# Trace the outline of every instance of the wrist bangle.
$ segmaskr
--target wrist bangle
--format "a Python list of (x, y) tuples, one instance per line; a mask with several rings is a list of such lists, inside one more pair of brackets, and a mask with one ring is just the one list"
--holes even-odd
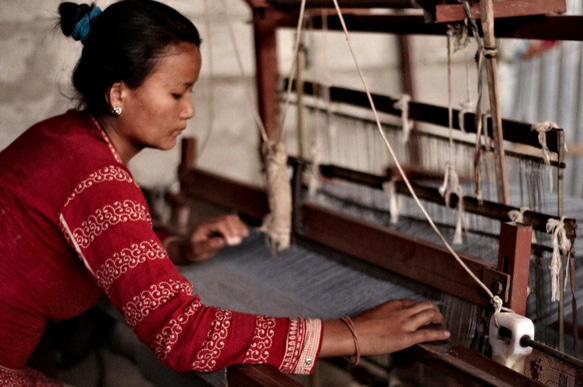
[(346, 316), (341, 318), (341, 322), (342, 321), (346, 324), (350, 331), (353, 338), (353, 340), (355, 348), (355, 355), (353, 360), (349, 357), (349, 362), (351, 366), (355, 366), (359, 364), (360, 358), (360, 347), (358, 338), (352, 320), (348, 317)]

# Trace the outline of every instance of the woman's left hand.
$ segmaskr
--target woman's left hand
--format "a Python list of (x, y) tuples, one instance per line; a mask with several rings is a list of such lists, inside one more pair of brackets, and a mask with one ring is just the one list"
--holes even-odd
[(189, 263), (200, 262), (207, 260), (216, 254), (219, 250), (225, 246), (232, 246), (240, 244), (249, 234), (248, 228), (240, 219), (237, 215), (226, 215), (206, 220), (198, 224), (188, 239), (182, 243), (181, 252), (182, 260)]

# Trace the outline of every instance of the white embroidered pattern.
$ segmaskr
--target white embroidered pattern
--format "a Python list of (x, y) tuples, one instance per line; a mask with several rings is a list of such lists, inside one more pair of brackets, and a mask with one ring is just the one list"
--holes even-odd
[(50, 387), (62, 387), (62, 384), (55, 380), (50, 379), (43, 374), (41, 372), (31, 368), (27, 368), (16, 370), (0, 366), (0, 386), (7, 387), (37, 386)]
[(124, 248), (119, 252), (114, 253), (112, 257), (106, 260), (95, 274), (98, 285), (107, 292), (114, 281), (123, 275), (129, 270), (134, 268), (148, 260), (164, 259), (167, 255), (165, 251), (160, 244), (153, 240), (133, 244), (128, 248)]
[(228, 310), (218, 310), (213, 321), (211, 330), (208, 339), (203, 342), (201, 350), (197, 353), (196, 358), (192, 365), (192, 369), (199, 371), (211, 371), (215, 369), (216, 365), (216, 361), (220, 356), (225, 344), (225, 339), (227, 338), (233, 315), (232, 311)]
[(156, 338), (153, 344), (154, 351), (157, 357), (160, 361), (164, 361), (173, 348), (183, 330), (183, 326), (188, 322), (189, 318), (199, 311), (204, 305), (197, 299), (190, 304), (181, 315), (174, 319), (170, 320), (168, 324), (162, 329), (160, 333), (156, 335)]
[(95, 184), (98, 184), (104, 182), (109, 182), (113, 181), (126, 182), (134, 184), (134, 182), (130, 174), (122, 168), (118, 166), (106, 166), (97, 171), (92, 173), (76, 187), (65, 203), (64, 207), (67, 207), (72, 200), (78, 195)]
[(109, 138), (95, 117), (91, 115), (91, 119), (93, 123), (98, 130), (104, 140), (107, 144), (110, 150), (110, 151), (114, 157), (119, 163), (123, 163), (120, 156), (114, 147)]
[(94, 239), (111, 226), (124, 222), (137, 221), (146, 221), (151, 223), (151, 218), (147, 208), (143, 204), (130, 200), (126, 200), (122, 202), (117, 201), (110, 205), (105, 205), (102, 209), (96, 210), (94, 214), (90, 216), (77, 228), (73, 230), (73, 235), (76, 241), (81, 248), (86, 248), (92, 243)]
[(295, 368), (297, 361), (299, 358), (304, 341), (305, 336), (306, 324), (303, 319), (291, 319), (289, 326), (286, 347), (286, 352), (283, 359), (282, 364), (279, 369), (283, 372), (292, 373)]
[(163, 305), (178, 294), (181, 291), (191, 296), (193, 289), (191, 284), (187, 282), (181, 282), (170, 279), (167, 281), (163, 281), (157, 284), (151, 285), (149, 289), (143, 291), (140, 295), (136, 296), (122, 308), (127, 324), (131, 327), (135, 326), (152, 311)]
[(243, 362), (248, 363), (265, 363), (269, 356), (269, 350), (273, 344), (273, 338), (275, 331), (276, 321), (274, 317), (258, 316), (255, 327), (254, 334), (251, 344), (244, 358)]

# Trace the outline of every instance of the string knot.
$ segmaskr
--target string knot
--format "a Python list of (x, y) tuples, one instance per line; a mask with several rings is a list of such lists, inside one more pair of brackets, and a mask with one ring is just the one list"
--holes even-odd
[(501, 311), (503, 307), (503, 302), (501, 298), (496, 295), (492, 297), (490, 301), (494, 308), (494, 312), (493, 316), (495, 323), (497, 327), (501, 327), (498, 321), (498, 315)]
[[(538, 132), (538, 140), (543, 152), (543, 159), (546, 165), (550, 167), (550, 159), (551, 155), (546, 140), (546, 133), (551, 130), (559, 128), (557, 124), (553, 122), (549, 121), (543, 121), (545, 122), (533, 123), (530, 130)], [(553, 193), (553, 177), (552, 170), (549, 168), (549, 176), (550, 192)]]
[(404, 135), (403, 136), (403, 143), (407, 143), (409, 139), (409, 136), (412, 124), (409, 118), (409, 104), (411, 97), (407, 94), (403, 94), (398, 101), (394, 103), (393, 107), (401, 110), (401, 117)]
[(567, 238), (564, 223), (564, 216), (560, 220), (551, 218), (547, 221), (546, 228), (547, 232), (552, 234), (553, 249), (551, 263), (549, 267), (551, 273), (552, 285), (551, 301), (559, 301), (559, 278), (562, 266), (562, 257), (568, 255), (571, 245), (571, 241)]
[[(512, 222), (518, 223), (525, 224), (524, 219), (524, 213), (531, 210), (527, 207), (521, 207), (520, 210), (511, 210), (508, 212), (508, 216)], [(536, 237), (534, 232), (533, 231), (531, 240), (532, 244), (537, 242)]]
[(482, 49), (483, 55), (487, 58), (492, 58), (497, 56), (498, 51), (496, 47), (489, 48), (487, 47), (483, 47)]
[(439, 189), (440, 194), (444, 197), (447, 208), (450, 207), (450, 198), (452, 193), (456, 194), (458, 198), (458, 205), (457, 203), (458, 215), (454, 237), (453, 244), (462, 244), (462, 229), (467, 227), (467, 219), (464, 213), (463, 198), (463, 191), (461, 185), (460, 186), (458, 176), (451, 163), (447, 161), (445, 168), (445, 172), (443, 185)]

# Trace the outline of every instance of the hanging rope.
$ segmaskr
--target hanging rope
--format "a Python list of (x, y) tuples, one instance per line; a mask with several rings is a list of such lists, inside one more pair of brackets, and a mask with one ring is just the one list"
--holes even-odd
[[(551, 153), (546, 142), (546, 133), (551, 130), (559, 128), (557, 124), (548, 120), (543, 122), (535, 123), (531, 126), (531, 131), (535, 131), (538, 132), (538, 141), (542, 148), (543, 154), (543, 159), (548, 168), (549, 176), (550, 193), (553, 193), (554, 188), (553, 179), (553, 172), (551, 167), (550, 169)], [(567, 149), (565, 143), (565, 151)]]
[(458, 198), (457, 210), (458, 212), (457, 220), (453, 242), (453, 244), (462, 244), (462, 230), (468, 228), (468, 220), (466, 214), (464, 213), (463, 196), (463, 190), (459, 183), (459, 179), (457, 174), (450, 162), (446, 163), (444, 181), (442, 185), (439, 189), (441, 196), (444, 197), (446, 205), (449, 209), (450, 205), (450, 200), (451, 194), (456, 194)]
[(356, 57), (351, 41), (342, 13), (338, 4), (338, 0), (333, 0), (348, 46), (369, 101), (376, 123), (378, 130), (400, 173), (414, 200), (426, 218), (428, 222), (444, 245), (460, 265), (467, 273), (484, 291), (489, 296), (494, 309), (495, 320), (498, 313), (502, 310), (512, 311), (510, 309), (503, 307), (503, 302), (499, 296), (493, 294), (491, 290), (471, 271), (447, 241), (437, 227), (423, 206), (415, 192), (401, 166), (389, 141), (384, 132), (369, 88), (361, 68)]
[[(285, 131), (283, 125), (290, 99), (292, 82), (289, 81), (284, 115), (279, 126), (280, 130), (280, 138), (275, 140), (270, 139), (264, 126), (257, 108), (253, 109), (255, 121), (259, 129), (262, 141), (261, 149), (265, 166), (265, 173), (270, 213), (265, 217), (259, 230), (265, 233), (268, 243), (271, 247), (273, 253), (287, 249), (290, 243), (292, 215), (291, 185), (289, 181), (287, 167), (287, 153), (284, 142)], [(231, 39), (235, 49), (235, 53), (241, 76), (245, 77), (243, 64), (233, 29), (228, 7), (225, 0), (221, 0), (225, 10)], [(298, 33), (294, 51), (294, 59), (289, 79), (291, 80), (295, 69), (295, 60), (299, 50), (301, 26), (304, 18), (305, 0), (303, 0), (297, 29)], [(253, 101), (254, 97), (249, 86), (248, 89), (249, 101)]]
[[(546, 226), (547, 232), (552, 234), (553, 250), (551, 262), (549, 269), (551, 273), (552, 286), (551, 301), (559, 301), (560, 297), (559, 280), (559, 276), (561, 275), (562, 267), (562, 261), (563, 257), (568, 257), (570, 250), (571, 244), (570, 240), (566, 237), (566, 231), (564, 225), (564, 216), (560, 220), (556, 219), (549, 219)], [(566, 286), (567, 281), (565, 281)]]
[(409, 104), (411, 97), (407, 94), (403, 94), (398, 101), (393, 104), (394, 108), (401, 110), (401, 117), (403, 133), (403, 143), (408, 144), (412, 123), (409, 119)]
[(401, 200), (400, 196), (396, 194), (395, 182), (394, 178), (389, 181), (385, 182), (382, 186), (384, 191), (388, 194), (389, 200), (390, 222), (392, 224), (398, 223), (400, 215), (401, 207)]
[(453, 138), (453, 119), (451, 70), (451, 42), (453, 35), (453, 28), (448, 25), (447, 38), (447, 65), (448, 97), (448, 119), (449, 141), (449, 160), (445, 165), (444, 180), (442, 185), (439, 189), (440, 194), (445, 200), (446, 206), (450, 209), (450, 198), (452, 193), (456, 194), (458, 198), (458, 203), (457, 208), (458, 214), (456, 226), (454, 235), (453, 244), (462, 244), (462, 232), (464, 227), (467, 228), (467, 217), (464, 216), (463, 197), (463, 192), (455, 167), (455, 160)]

